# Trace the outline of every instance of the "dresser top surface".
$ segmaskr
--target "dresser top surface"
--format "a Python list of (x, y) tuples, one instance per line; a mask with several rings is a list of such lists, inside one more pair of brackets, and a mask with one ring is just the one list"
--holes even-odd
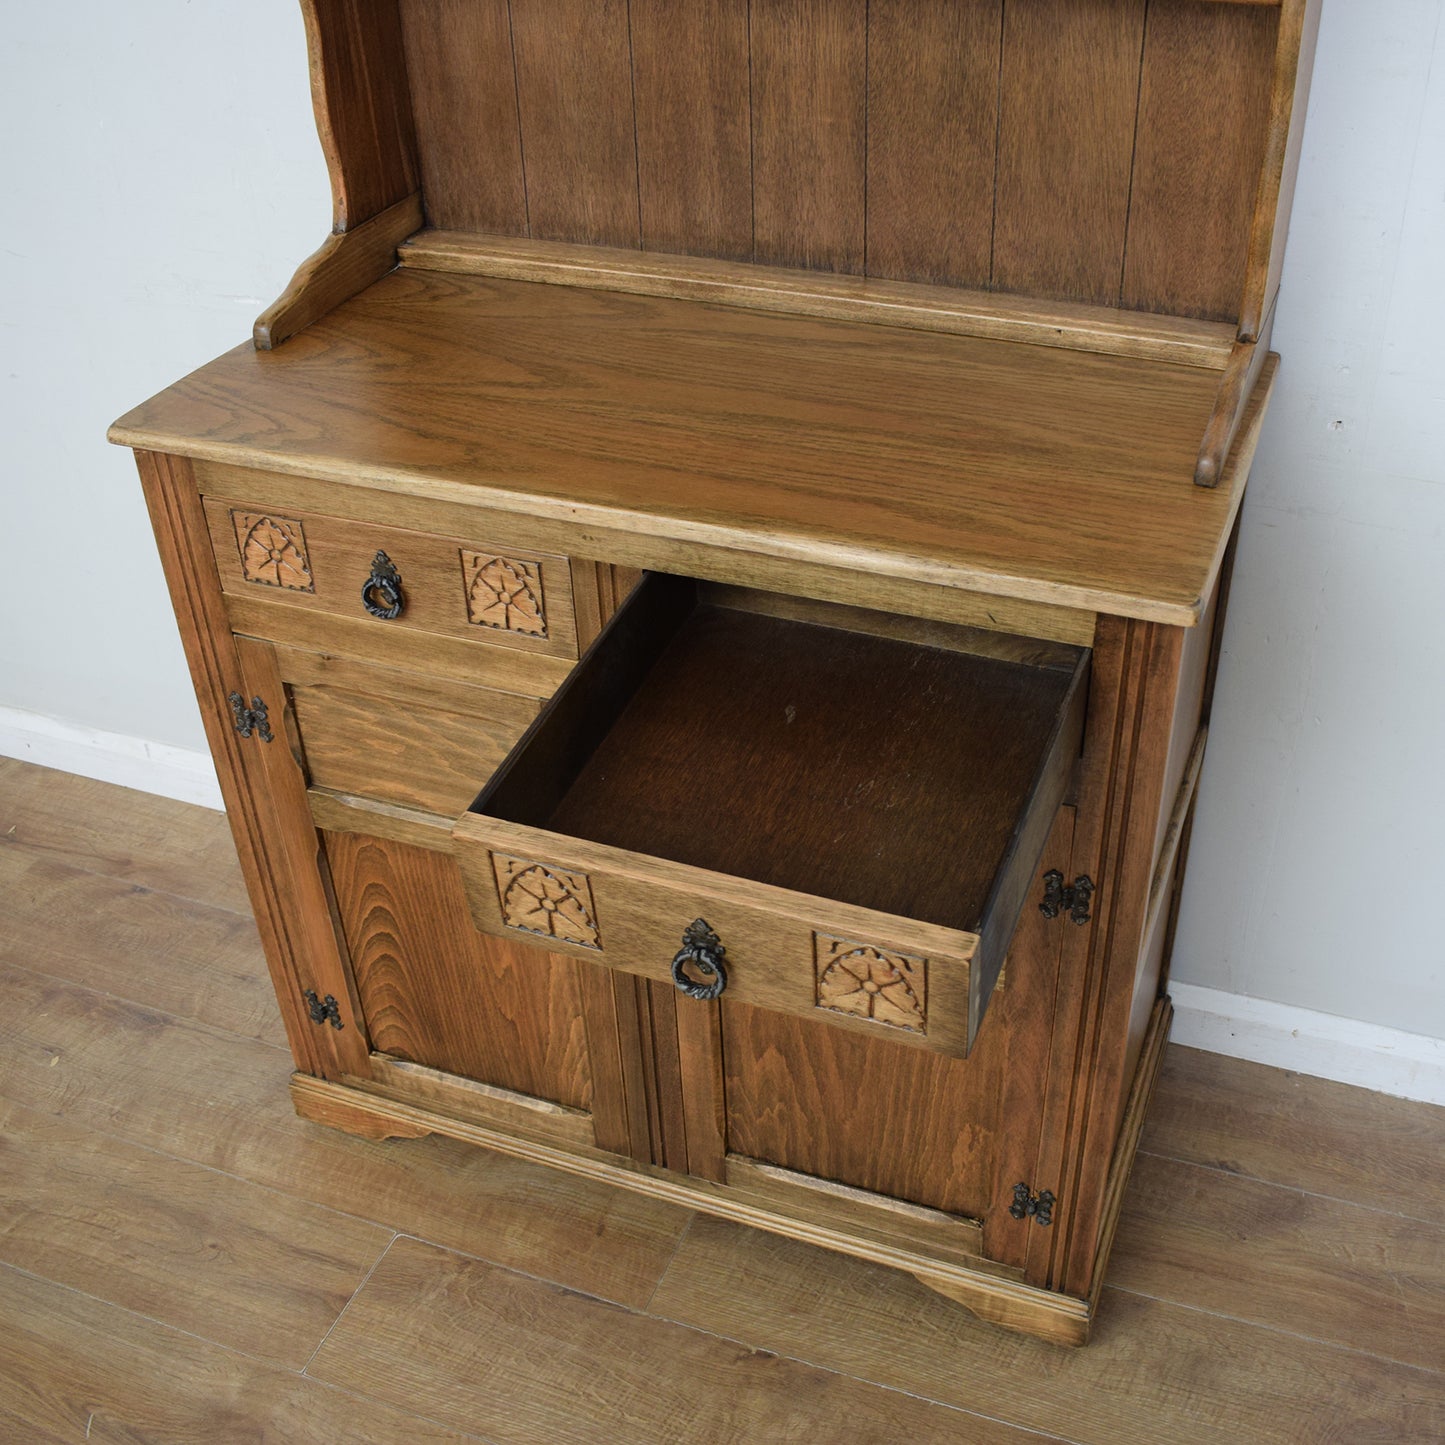
[(1236, 462), (1215, 490), (1193, 485), (1194, 466), (1219, 383), (1218, 371), (1148, 360), (542, 284), (399, 269), (271, 353), (239, 346), (131, 412), (114, 426), (111, 439), (135, 447), (457, 501), (562, 522), (584, 531), (622, 531), (707, 548), (800, 560), (1017, 598), (1187, 625), (1198, 619), (1232, 525), (1272, 364), (1244, 422)]

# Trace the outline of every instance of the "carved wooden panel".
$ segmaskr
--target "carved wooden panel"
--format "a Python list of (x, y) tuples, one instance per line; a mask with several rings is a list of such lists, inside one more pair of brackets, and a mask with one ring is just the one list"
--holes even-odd
[(816, 994), (817, 1006), (921, 1034), (926, 1032), (927, 960), (827, 935), (814, 933)]
[(248, 582), (305, 592), (315, 591), (303, 528), (300, 521), (279, 516), (232, 511), (231, 515), (244, 577)]
[(586, 874), (493, 853), (493, 863), (502, 918), (505, 926), (546, 938), (554, 938), (592, 949), (601, 947), (590, 883)]
[(461, 549), (459, 553), (462, 565), (469, 622), (474, 624), (542, 638), (548, 636), (539, 567), (535, 563)]

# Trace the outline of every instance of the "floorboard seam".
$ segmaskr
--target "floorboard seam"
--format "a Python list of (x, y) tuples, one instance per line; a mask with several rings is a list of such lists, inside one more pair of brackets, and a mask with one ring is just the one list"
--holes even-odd
[(682, 1247), (697, 1217), (694, 1210), (689, 1215), (679, 1233), (672, 1250), (650, 1293), (646, 1302), (642, 1307), (643, 1313), (651, 1314), (651, 1307)]
[(378, 1268), (400, 1236), (398, 1232), (393, 1231), (392, 1235), (350, 1295), (299, 1372), (305, 1376), (319, 1354), (357, 1297), (370, 1281)]
[[(287, 1079), (294, 1068), (289, 1047), (284, 1040), (278, 1042), (248, 1034), (242, 1034), (198, 1018), (175, 1013), (165, 1008), (33, 968), (0, 955), (0, 964), (37, 979), (51, 982), (103, 999), (141, 1009), (175, 1023), (197, 1028), (226, 1038), (263, 1046), (284, 1056), (288, 1062)], [(264, 957), (261, 961), (264, 969)]]
[(38, 844), (14, 836), (13, 831), (0, 835), (0, 846), (9, 847), (82, 874), (116, 882), (143, 893), (169, 899), (208, 911), (213, 911), (233, 918), (254, 920), (254, 911), (251, 907), (238, 908), (140, 881), (132, 876), (86, 865)]
[(1437, 1219), (1384, 1208), (1379, 1205), (1265, 1178), (1224, 1166), (1186, 1158), (1141, 1147), (1137, 1152), (1140, 1158), (1149, 1157), (1198, 1169), (1227, 1178), (1239, 1180), (1368, 1211), (1433, 1228), (1445, 1228), (1445, 1219)]
[(1393, 1367), (1411, 1370), (1428, 1377), (1445, 1379), (1445, 1367), (1438, 1370), (1355, 1346), (1214, 1309), (1188, 1303), (1139, 1289), (1115, 1284), (1106, 1284), (1104, 1294), (1115, 1293), (1132, 1296), (1207, 1317), (1215, 1318), (1238, 1325), (1367, 1359)]

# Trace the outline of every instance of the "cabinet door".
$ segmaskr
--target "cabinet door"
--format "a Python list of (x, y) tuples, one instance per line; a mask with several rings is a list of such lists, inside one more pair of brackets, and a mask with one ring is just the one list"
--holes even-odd
[(596, 1032), (598, 993), (609, 985), (599, 967), (530, 946), (486, 937), (473, 929), (455, 866), (445, 853), (363, 833), (326, 832), (325, 853), (362, 1019), (371, 1049), (370, 1077), (374, 1087), (481, 1122), (556, 1142), (625, 1151), (616, 1052), (603, 1050), (594, 1064), (588, 1025)]
[[(980, 1256), (1023, 1270), (1032, 1223), (1009, 1214), (1015, 1183), (1044, 1188), (1034, 1179), (1065, 917), (1046, 920), (1031, 902), (1020, 921), (990, 1013), (967, 1060), (900, 1045), (881, 1024), (876, 1039), (801, 1017), (722, 999), (706, 1004), (674, 994), (675, 1029), (653, 1030), (659, 1079), (678, 1073), (684, 1149), (672, 1148), (661, 1162), (751, 1193), (780, 1211), (872, 1232), (881, 1242), (934, 1250), (944, 1257)], [(1045, 854), (1045, 866), (1068, 870), (1074, 810), (1060, 809)], [(677, 1069), (666, 1056), (669, 1032), (677, 1038)], [(659, 985), (653, 985), (654, 1014), (664, 998)]]

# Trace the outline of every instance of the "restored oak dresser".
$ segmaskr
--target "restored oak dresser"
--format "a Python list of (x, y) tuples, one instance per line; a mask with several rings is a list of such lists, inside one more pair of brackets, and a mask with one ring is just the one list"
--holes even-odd
[(299, 1113), (369, 1137), (445, 1134), (896, 1266), (996, 1323), (1072, 1343), (1085, 1341), (1169, 1022), (1168, 951), (1209, 713), (1234, 526), (1277, 366), (1268, 344), (1314, 39), (1310, 0), (305, 0), (316, 113), (335, 193), (335, 230), (242, 345), (131, 413), (110, 434), (134, 448), (291, 1045)]

